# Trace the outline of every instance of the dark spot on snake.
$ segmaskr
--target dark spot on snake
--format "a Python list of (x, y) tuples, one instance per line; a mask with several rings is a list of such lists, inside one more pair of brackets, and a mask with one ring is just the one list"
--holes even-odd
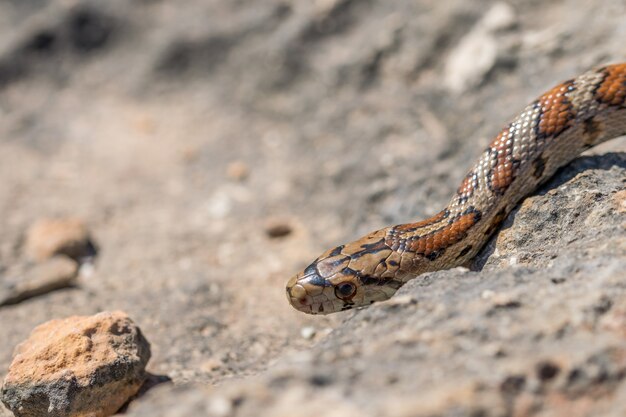
[(481, 220), (482, 216), (482, 212), (478, 210), (473, 206), (470, 206), (459, 215), (455, 217), (449, 221), (449, 224), (453, 224), (454, 222), (458, 220), (459, 217), (465, 216), (470, 214), (474, 214), (473, 223), (474, 224), (478, 223)]
[(597, 97), (597, 93), (603, 83), (606, 79), (608, 75), (608, 71), (607, 73), (608, 68), (605, 66), (597, 69), (597, 73), (602, 75), (602, 80), (595, 85), (591, 90), (591, 95), (592, 93), (593, 97)]
[(389, 265), (394, 266), (394, 267), (399, 265), (399, 263), (398, 262), (393, 260), (389, 260), (388, 263)]
[(472, 245), (468, 245), (463, 249), (461, 251), (457, 257), (457, 259), (458, 259), (466, 255), (472, 249)]
[(601, 124), (592, 117), (584, 120), (584, 144), (585, 146), (589, 145), (589, 148), (595, 144), (602, 132)]
[(506, 217), (506, 212), (507, 214), (506, 208), (503, 208), (495, 215), (491, 226), (485, 231), (484, 235), (487, 236), (491, 235), (500, 225), (502, 222)]
[(343, 249), (345, 245), (340, 245), (333, 249), (331, 253), (330, 252), (329, 257), (337, 256), (341, 254), (341, 252)]
[(334, 267), (338, 266), (346, 262), (347, 261), (349, 261), (349, 257), (348, 256), (344, 256), (336, 260), (329, 264), (332, 265)]
[(426, 255), (425, 254), (425, 258), (431, 261), (433, 261), (439, 257), (444, 251), (445, 250), (442, 250), (438, 251), (434, 251)]
[(309, 278), (308, 283), (315, 286), (326, 287), (331, 286), (331, 285), (328, 281), (317, 274), (314, 274)]
[(355, 259), (359, 258), (364, 255), (369, 254), (373, 254), (379, 252), (383, 250), (388, 250), (389, 246), (385, 242), (385, 238), (381, 238), (380, 240), (373, 243), (369, 243), (361, 245), (362, 250), (351, 255), (351, 258)]
[(535, 159), (532, 163), (533, 169), (533, 175), (535, 178), (539, 178), (542, 176), (545, 169), (545, 162), (546, 162), (543, 158), (541, 154), (540, 156)]
[(475, 222), (481, 221), (480, 220), (482, 216), (482, 213), (473, 206), (469, 206), (462, 214), (462, 215), (466, 215), (472, 213), (474, 213), (474, 218)]
[(380, 285), (380, 284), (382, 280), (373, 276), (369, 275), (362, 275), (364, 276), (359, 276), (359, 281), (364, 285)]
[(324, 312), (324, 308), (323, 304), (320, 304), (318, 310), (319, 313), (323, 313)]
[(314, 262), (305, 268), (303, 275), (307, 276), (308, 275), (318, 274), (317, 273), (317, 262)]

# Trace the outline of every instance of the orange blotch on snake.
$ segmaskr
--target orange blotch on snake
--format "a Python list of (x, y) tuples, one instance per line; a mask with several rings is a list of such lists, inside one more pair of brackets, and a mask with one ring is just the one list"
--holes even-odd
[(428, 257), (436, 257), (445, 249), (463, 239), (470, 228), (477, 223), (479, 217), (476, 212), (469, 212), (458, 217), (454, 222), (443, 228), (431, 234), (422, 237), (409, 243), (407, 248), (409, 251), (418, 253)]
[(495, 155), (495, 165), (490, 172), (489, 182), (493, 191), (500, 194), (504, 192), (514, 180), (517, 167), (517, 162), (513, 160), (511, 156), (512, 152), (512, 135), (509, 128), (505, 128), (495, 139), (490, 146), (491, 150)]
[(466, 176), (460, 186), (457, 190), (457, 194), (462, 198), (466, 199), (472, 196), (476, 187), (477, 187), (478, 181), (477, 175), (471, 170)]
[(573, 86), (573, 81), (567, 81), (550, 90), (539, 98), (539, 102), (542, 112), (538, 125), (538, 134), (548, 136), (557, 136), (572, 124), (574, 117), (572, 106), (566, 94)]
[(605, 71), (606, 76), (603, 81), (599, 86), (596, 92), (596, 99), (601, 102), (611, 105), (619, 106), (624, 105), (626, 98), (626, 64), (618, 64), (606, 68)]

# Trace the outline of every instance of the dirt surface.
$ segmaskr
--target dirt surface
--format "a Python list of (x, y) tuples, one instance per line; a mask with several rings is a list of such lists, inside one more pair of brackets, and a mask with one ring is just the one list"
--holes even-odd
[[(360, 312), (312, 318), (294, 311), (285, 300), (284, 282), (325, 249), (383, 226), (432, 215), (446, 203), (477, 156), (511, 116), (552, 85), (599, 64), (625, 60), (626, 6), (622, 0), (517, 1), (509, 5), (488, 1), (297, 0), (167, 1), (152, 0), (66, 1), (21, 0), (0, 2), (0, 273), (26, 260), (24, 241), (27, 229), (40, 218), (67, 217), (84, 219), (98, 250), (94, 265), (81, 268), (79, 285), (0, 308), (0, 377), (6, 374), (14, 347), (39, 324), (50, 319), (117, 309), (127, 312), (151, 343), (150, 373), (170, 377), (177, 387), (161, 387), (139, 399), (131, 414), (152, 415), (184, 405), (197, 412), (252, 415), (267, 404), (267, 416), (305, 410), (327, 416), (326, 402), (339, 416), (367, 410), (375, 415), (515, 415), (560, 416), (583, 404), (581, 415), (609, 415), (625, 403), (623, 336), (625, 242), (624, 215), (624, 138), (599, 146), (545, 188), (504, 223), (506, 228), (481, 256), (482, 272), (449, 271), (433, 274), (408, 285), (401, 300)], [(543, 390), (540, 374), (527, 371), (538, 364), (538, 352), (557, 364), (560, 379), (579, 369), (611, 383), (598, 386), (583, 377), (575, 388), (555, 378), (555, 391)], [(559, 340), (559, 324), (571, 311), (592, 317), (565, 326), (567, 337)], [(597, 403), (591, 392), (615, 396), (615, 403)], [(499, 347), (508, 352), (507, 361), (497, 362)], [(527, 408), (519, 409), (513, 398), (527, 398)], [(462, 405), (448, 412), (451, 395)], [(597, 324), (607, 311), (610, 324)], [(474, 303), (464, 320), (462, 307)], [(432, 402), (420, 409), (422, 395)], [(538, 399), (537, 392), (559, 393)], [(553, 282), (571, 278), (562, 288)]]

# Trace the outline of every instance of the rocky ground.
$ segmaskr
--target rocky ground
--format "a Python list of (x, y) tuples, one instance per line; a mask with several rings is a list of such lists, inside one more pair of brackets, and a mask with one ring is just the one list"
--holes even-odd
[(285, 301), (284, 282), (323, 250), (382, 226), (434, 214), (446, 203), (471, 164), (504, 122), (549, 86), (598, 64), (625, 60), (626, 6), (622, 0), (516, 1), (509, 4), (483, 0), (327, 0), (135, 1), (14, 0), (0, 3), (0, 299), (12, 272), (30, 265), (28, 231), (40, 218), (77, 217), (87, 225), (97, 254), (63, 285), (0, 306), (0, 378), (6, 376), (14, 349), (38, 325), (50, 319), (118, 310), (128, 313), (151, 345), (150, 374), (155, 385), (130, 405), (127, 415), (348, 416), (622, 416), (626, 414), (626, 145), (623, 138), (606, 143), (576, 161), (519, 208), (477, 260), (474, 272), (459, 269), (435, 273), (409, 283), (394, 300), (365, 310), (325, 317), (310, 317), (294, 311)]

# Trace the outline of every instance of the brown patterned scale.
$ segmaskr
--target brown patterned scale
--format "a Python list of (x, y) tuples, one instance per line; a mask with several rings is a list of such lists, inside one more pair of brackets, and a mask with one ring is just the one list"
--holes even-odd
[(327, 251), (310, 264), (306, 269), (289, 280), (286, 290), (289, 301), (297, 309), (308, 314), (326, 314), (366, 305), (389, 298), (407, 281), (423, 273), (463, 265), (473, 258), (517, 203), (553, 175), (558, 168), (568, 163), (585, 150), (607, 140), (626, 134), (626, 62), (593, 70), (558, 85), (530, 104), (499, 133), (466, 176), (447, 207), (436, 215), (423, 221), (384, 228), (355, 241)]

